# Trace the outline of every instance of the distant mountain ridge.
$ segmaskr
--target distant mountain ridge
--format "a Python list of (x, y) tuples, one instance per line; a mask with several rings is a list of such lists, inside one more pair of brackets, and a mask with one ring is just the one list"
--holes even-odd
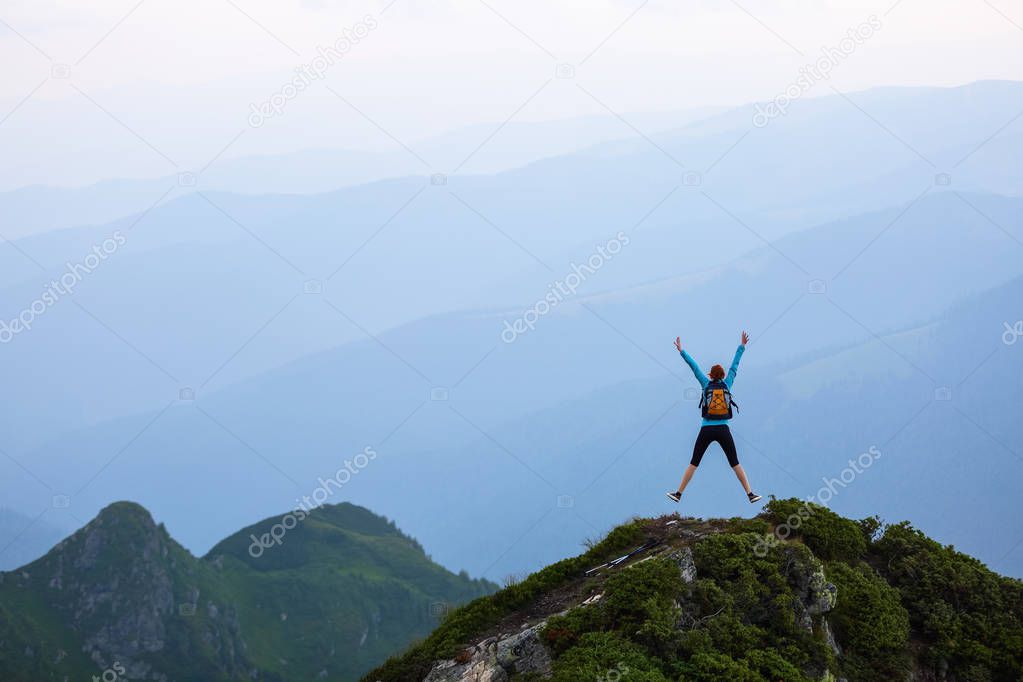
[(110, 669), (127, 680), (352, 680), (416, 638), (425, 636), (448, 608), (492, 591), (494, 584), (451, 573), (430, 561), (418, 544), (382, 517), (349, 503), (319, 507), (300, 518), (289, 514), (260, 521), (227, 538), (202, 559), (190, 555), (139, 505), (121, 501), (104, 508), (96, 518), (39, 559), (15, 571), (0, 574), (0, 678), (14, 682), (93, 678)]
[[(5, 236), (11, 240), (56, 229), (105, 223), (146, 209), (169, 191), (176, 197), (196, 191), (235, 192), (248, 195), (271, 194), (318, 194), (392, 178), (429, 174), (433, 171), (403, 148), (388, 151), (371, 151), (352, 149), (310, 149), (278, 154), (254, 154), (219, 160), (200, 175), (186, 170), (177, 176), (108, 179), (78, 187), (34, 185), (0, 191), (0, 211), (6, 218)], [(468, 157), (464, 173), (493, 174), (553, 156), (573, 153), (608, 139), (634, 135), (633, 131), (612, 116), (592, 116), (552, 121), (479, 124), (411, 143), (411, 147), (440, 171), (449, 171)], [(715, 114), (722, 108), (707, 107), (689, 111), (628, 115), (628, 120), (649, 133), (672, 128)], [(494, 134), (496, 128), (501, 133), (486, 142), (486, 153), (473, 154), (474, 147)]]
[(68, 530), (64, 525), (54, 525), (41, 518), (34, 519), (11, 509), (0, 508), (0, 570), (11, 570), (27, 563), (41, 556), (60, 541), (67, 534)]
[[(378, 460), (349, 489), (352, 500), (396, 518), (449, 568), (483, 571), (501, 556), (492, 579), (549, 561), (578, 539), (633, 511), (652, 514), (662, 502), (658, 481), (675, 479), (698, 424), (684, 390), (695, 385), (669, 342), (679, 333), (701, 362), (728, 360), (742, 323), (754, 334), (737, 386), (744, 411), (735, 424), (744, 461), (754, 462), (762, 484), (791, 495), (811, 493), (845, 453), (883, 442), (918, 409), (907, 400), (891, 409), (860, 412), (904, 391), (921, 404), (935, 393), (921, 390), (918, 377), (897, 383), (874, 400), (865, 393), (802, 405), (793, 399), (809, 377), (843, 379), (848, 372), (903, 370), (909, 365), (872, 336), (871, 330), (905, 354), (911, 350), (887, 334), (933, 323), (964, 300), (997, 302), (988, 317), (1012, 312), (1012, 288), (995, 291), (1023, 273), (1018, 245), (974, 207), (1018, 239), (1023, 237), (1023, 199), (936, 191), (909, 207), (896, 207), (798, 232), (774, 245), (811, 272), (807, 277), (771, 247), (764, 247), (717, 269), (569, 300), (512, 345), (500, 342), (501, 322), (521, 313), (513, 308), (455, 313), (423, 319), (365, 340), (336, 347), (169, 409), (75, 504), (99, 506), (128, 488), (174, 524), (186, 545), (203, 552), (225, 533), (302, 493), (196, 408), (200, 407), (304, 486), (334, 467), (337, 454), (389, 439)], [(58, 438), (24, 457), (36, 474), (55, 487), (73, 490), (153, 420), (151, 413), (99, 424)], [(915, 358), (951, 385), (995, 347), (1003, 351), (998, 394), (1012, 398), (1020, 355), (1000, 343), (1003, 318), (976, 323), (957, 315), (953, 326), (976, 337), (977, 342)], [(1006, 453), (960, 415), (951, 415), (963, 432), (944, 443), (976, 441), (960, 455), (917, 447), (932, 440), (925, 432), (908, 443), (921, 459), (914, 462), (933, 488), (963, 494), (934, 462), (952, 460), (958, 467), (987, 452), (1000, 464)], [(176, 493), (149, 481), (154, 470), (166, 480), (176, 480), (199, 461), (206, 476), (187, 479), (198, 510), (218, 509), (219, 491), (243, 469), (255, 475), (250, 494), (219, 514), (218, 523), (196, 522), (174, 500)], [(868, 507), (913, 517), (934, 536), (953, 541), (930, 524), (932, 507), (901, 483), (894, 467), (879, 470), (891, 485), (861, 489), (858, 495), (879, 494)], [(717, 477), (693, 490), (715, 514), (737, 513), (743, 496), (730, 497), (735, 482)], [(998, 563), (994, 531), (977, 532), (972, 523), (958, 527), (973, 554)], [(842, 355), (828, 372), (794, 372), (796, 368), (866, 343), (885, 364)], [(573, 508), (558, 507), (508, 554), (497, 528), (521, 536), (561, 495), (575, 496)], [(12, 471), (9, 499), (28, 509), (37, 484)], [(1017, 451), (1016, 420), (990, 416), (986, 428)], [(800, 415), (808, 408), (831, 426), (810, 436)], [(19, 401), (13, 395), (7, 418), (23, 425)], [(983, 504), (1013, 503), (1010, 493), (982, 496)], [(809, 293), (809, 278), (822, 277), (826, 294)], [(923, 416), (929, 420), (958, 404), (945, 402)], [(455, 499), (434, 494), (452, 484), (462, 491)], [(434, 386), (446, 387), (448, 400), (431, 400)], [(998, 569), (1018, 575), (1019, 558)], [(973, 466), (961, 480), (975, 480), (984, 470)], [(725, 317), (714, 302), (723, 298), (731, 302)], [(539, 480), (502, 446), (551, 483)], [(616, 475), (595, 479), (617, 461)], [(69, 449), (79, 454), (74, 463), (65, 461)], [(798, 475), (798, 486), (777, 464)], [(466, 537), (481, 543), (467, 552)], [(858, 503), (850, 494), (836, 504)], [(1008, 398), (996, 412), (1017, 403)], [(932, 340), (954, 339), (949, 331)], [(839, 279), (833, 274), (851, 262)]]

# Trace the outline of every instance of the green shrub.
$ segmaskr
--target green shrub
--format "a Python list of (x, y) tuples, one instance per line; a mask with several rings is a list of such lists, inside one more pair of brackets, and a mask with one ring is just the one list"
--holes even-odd
[(557, 656), (575, 644), (584, 633), (603, 629), (603, 618), (602, 609), (597, 605), (573, 608), (563, 615), (549, 618), (546, 625), (541, 633), (541, 637), (550, 649), (553, 655)]
[(768, 680), (783, 680), (787, 682), (810, 682), (812, 678), (808, 677), (781, 656), (777, 651), (770, 649), (755, 649), (748, 652), (743, 660), (751, 670), (759, 673)]
[(792, 593), (792, 587), (781, 571), (784, 552), (783, 548), (775, 547), (764, 557), (757, 556), (756, 549), (761, 538), (755, 534), (723, 535), (706, 537), (694, 546), (693, 551), (698, 577), (711, 579), (720, 586), (727, 586), (728, 608), (742, 614), (745, 622), (768, 623), (778, 615), (777, 597), (782, 596), (788, 604)]
[(669, 560), (659, 559), (651, 561), (647, 561), (612, 575), (605, 583), (605, 594), (600, 603), (608, 628), (634, 631), (660, 608), (671, 605), (672, 601), (681, 595), (684, 585), (681, 580), (678, 567)]
[(699, 653), (720, 653), (739, 661), (754, 649), (772, 649), (792, 668), (823, 671), (829, 663), (830, 655), (826, 644), (798, 625), (795, 616), (799, 596), (797, 591), (806, 574), (818, 569), (820, 565), (809, 550), (801, 545), (772, 547), (762, 558), (754, 552), (761, 538), (754, 534), (729, 535), (723, 534), (703, 538), (693, 548), (698, 578), (684, 607), (686, 624), (679, 646), (684, 655), (693, 656)]
[(826, 560), (840, 560), (852, 563), (864, 557), (867, 550), (869, 526), (843, 518), (825, 507), (793, 498), (780, 500), (771, 500), (765, 507), (764, 516), (777, 527), (784, 527), (791, 531), (791, 537), (800, 537), (819, 559)]
[(655, 660), (651, 659), (640, 647), (614, 632), (592, 632), (581, 637), (578, 644), (556, 660), (553, 666), (552, 682), (577, 682), (584, 680), (611, 682), (668, 682)]
[(871, 568), (862, 562), (854, 568), (838, 561), (828, 565), (828, 576), (838, 587), (838, 602), (829, 619), (844, 649), (842, 661), (843, 669), (851, 678), (863, 681), (901, 679), (911, 669), (908, 655), (909, 617), (901, 602), (899, 593)]
[(746, 661), (738, 661), (727, 655), (718, 653), (700, 653), (679, 666), (681, 673), (680, 679), (686, 682), (720, 682), (726, 680), (730, 682), (769, 682), (762, 675), (751, 669)]
[(770, 532), (770, 526), (766, 519), (759, 517), (749, 518), (735, 517), (728, 520), (728, 533), (753, 533), (761, 536)]
[(871, 551), (876, 563), (889, 583), (898, 589), (916, 635), (926, 643), (921, 654), (921, 662), (933, 669), (947, 667), (950, 674), (961, 680), (1021, 680), (1023, 674), (1023, 582), (992, 573), (979, 561), (933, 541), (907, 523), (888, 526)]

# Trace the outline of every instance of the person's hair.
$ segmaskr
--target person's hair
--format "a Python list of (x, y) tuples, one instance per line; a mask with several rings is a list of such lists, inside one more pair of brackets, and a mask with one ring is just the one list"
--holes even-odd
[(716, 364), (711, 367), (709, 375), (712, 380), (722, 380), (726, 374), (724, 368), (720, 364)]

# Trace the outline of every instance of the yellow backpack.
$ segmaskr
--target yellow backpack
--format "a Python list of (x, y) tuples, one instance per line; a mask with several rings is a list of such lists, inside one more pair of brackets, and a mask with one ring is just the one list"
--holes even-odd
[(733, 406), (738, 412), (738, 405), (732, 400), (732, 396), (728, 387), (724, 381), (715, 380), (709, 382), (704, 389), (700, 404), (701, 411), (703, 418), (713, 420), (727, 420), (733, 418)]

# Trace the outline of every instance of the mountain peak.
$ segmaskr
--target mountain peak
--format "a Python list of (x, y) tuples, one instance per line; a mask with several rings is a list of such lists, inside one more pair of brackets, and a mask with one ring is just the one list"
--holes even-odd
[(98, 512), (96, 518), (103, 519), (101, 518), (117, 515), (130, 515), (152, 519), (150, 512), (139, 503), (128, 500), (120, 500), (109, 504)]
[(372, 561), (372, 556), (383, 546), (418, 555), (425, 559), (426, 555), (419, 543), (401, 532), (393, 522), (358, 505), (345, 502), (309, 508), (300, 507), (264, 519), (240, 530), (215, 545), (206, 555), (206, 559), (219, 561), (226, 556), (239, 560), (257, 570), (265, 571), (299, 567), (314, 564), (332, 564), (356, 561)]
[(704, 520), (674, 516), (635, 520), (619, 527), (581, 556), (560, 561), (498, 592), (454, 611), (428, 639), (363, 678), (367, 682), (467, 682), (480, 679), (549, 679), (560, 682), (588, 679), (694, 680), (704, 682), (723, 680), (809, 682), (820, 680), (965, 679), (1022, 680), (1023, 582), (995, 575), (977, 560), (934, 542), (906, 523), (885, 526), (875, 517), (854, 522), (808, 501), (772, 499), (758, 517)]
[(131, 501), (118, 501), (110, 504), (100, 510), (89, 525), (95, 524), (110, 528), (133, 529), (143, 533), (148, 532), (154, 533), (158, 531), (159, 527), (148, 510), (138, 503)]
[(137, 503), (129, 501), (120, 501), (107, 505), (87, 524), (60, 542), (45, 555), (25, 567), (29, 575), (40, 571), (59, 581), (59, 576), (67, 566), (72, 566), (77, 570), (88, 571), (100, 564), (126, 567), (137, 561), (154, 556), (167, 556), (170, 552), (187, 555), (187, 551), (171, 539), (164, 528), (156, 523), (149, 511)]

